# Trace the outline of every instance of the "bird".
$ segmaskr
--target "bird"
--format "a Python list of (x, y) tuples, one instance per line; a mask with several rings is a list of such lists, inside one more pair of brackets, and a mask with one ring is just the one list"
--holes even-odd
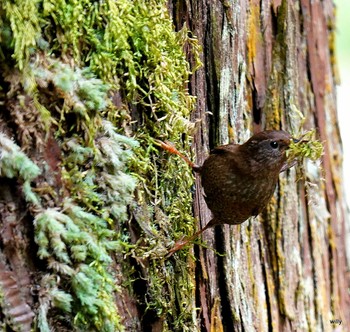
[(266, 130), (255, 134), (243, 144), (232, 143), (214, 148), (201, 166), (195, 164), (182, 154), (169, 142), (156, 141), (162, 148), (173, 154), (179, 155), (200, 177), (206, 203), (212, 214), (212, 218), (205, 227), (186, 239), (176, 242), (173, 248), (169, 250), (168, 256), (179, 250), (188, 243), (194, 240), (208, 228), (223, 224), (236, 225), (241, 224), (252, 216), (256, 216), (263, 211), (273, 195), (280, 173), (295, 165), (295, 162), (288, 162), (286, 153), (291, 141), (298, 142), (299, 140), (295, 139), (287, 132), (283, 130)]

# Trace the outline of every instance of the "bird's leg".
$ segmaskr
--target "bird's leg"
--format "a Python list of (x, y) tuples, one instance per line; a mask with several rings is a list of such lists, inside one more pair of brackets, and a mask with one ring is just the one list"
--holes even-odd
[(179, 250), (180, 250), (185, 246), (191, 242), (196, 239), (207, 229), (215, 225), (214, 219), (212, 219), (204, 228), (198, 231), (191, 236), (187, 238), (179, 240), (174, 244), (173, 248), (171, 248), (166, 256), (167, 258), (169, 257)]
[(163, 149), (167, 151), (172, 154), (175, 154), (179, 156), (196, 172), (197, 172), (200, 170), (200, 166), (197, 165), (190, 160), (184, 155), (180, 152), (169, 142), (165, 142), (155, 139), (156, 143)]

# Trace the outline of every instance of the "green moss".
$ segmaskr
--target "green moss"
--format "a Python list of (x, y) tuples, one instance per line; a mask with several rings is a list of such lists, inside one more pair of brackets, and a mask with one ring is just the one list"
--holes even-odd
[(304, 134), (300, 137), (298, 142), (291, 141), (289, 148), (287, 151), (287, 156), (289, 161), (297, 160), (301, 163), (305, 157), (313, 161), (319, 160), (323, 154), (323, 147), (322, 143), (315, 139), (316, 130), (310, 130)]
[(39, 13), (39, 8), (40, 0), (17, 0), (13, 1), (3, 1), (1, 6), (4, 13), (5, 20), (1, 21), (8, 23), (12, 32), (7, 34), (7, 46), (13, 48), (13, 56), (19, 69), (23, 69), (29, 60), (30, 55), (34, 53), (37, 42), (40, 36), (40, 23), (41, 17)]
[[(50, 328), (50, 308), (55, 307), (63, 311), (72, 325), (93, 331), (115, 331), (123, 329), (115, 304), (118, 291), (115, 287), (110, 258), (114, 253), (134, 258), (138, 263), (132, 267), (128, 261), (116, 262), (124, 267), (124, 275), (131, 275), (146, 264), (148, 268), (143, 276), (148, 290), (144, 306), (164, 322), (164, 330), (181, 331), (194, 325), (193, 318), (193, 262), (187, 260), (188, 253), (184, 250), (168, 262), (163, 259), (166, 249), (177, 239), (193, 231), (192, 200), (191, 189), (193, 177), (187, 165), (155, 147), (154, 138), (170, 140), (188, 155), (191, 141), (189, 134), (194, 129), (188, 118), (195, 105), (195, 98), (189, 95), (186, 86), (190, 74), (200, 65), (199, 56), (200, 48), (186, 27), (176, 33), (167, 11), (166, 1), (133, 1), (129, 0), (94, 2), (83, 0), (70, 0), (5, 1), (1, 5), (0, 15), (6, 29), (0, 40), (1, 53), (0, 66), (8, 72), (12, 72), (15, 66), (19, 71), (19, 79), (10, 81), (12, 90), (17, 93), (19, 80), (23, 94), (30, 98), (47, 133), (34, 132), (39, 138), (54, 132), (61, 154), (58, 174), (61, 182), (60, 194), (68, 198), (64, 201), (54, 200), (48, 204), (39, 197), (36, 202), (40, 209), (32, 212), (35, 219), (35, 239), (39, 247), (38, 256), (47, 261), (50, 276), (59, 275), (63, 280), (60, 285), (42, 278), (42, 287), (47, 289), (49, 295), (40, 302), (37, 324), (44, 331)], [(27, 175), (28, 170), (25, 164), (13, 170), (11, 176), (23, 178), (26, 201), (35, 201)], [(138, 244), (132, 243), (128, 229), (128, 207), (140, 228)], [(184, 53), (185, 46), (193, 53), (194, 67), (190, 68)], [(30, 181), (36, 181), (36, 172), (30, 176)], [(114, 105), (112, 101), (116, 96), (121, 100)], [(25, 112), (26, 107), (21, 107), (17, 112)], [(125, 277), (125, 282), (132, 286), (132, 282)]]
[(31, 187), (30, 182), (36, 178), (41, 172), (38, 166), (27, 156), (21, 151), (20, 152), (20, 147), (15, 144), (12, 140), (2, 133), (0, 133), (0, 175), (9, 178), (17, 178), (23, 183), (22, 189), (26, 199), (28, 202), (33, 203), (37, 205), (39, 204), (39, 199), (33, 191)]

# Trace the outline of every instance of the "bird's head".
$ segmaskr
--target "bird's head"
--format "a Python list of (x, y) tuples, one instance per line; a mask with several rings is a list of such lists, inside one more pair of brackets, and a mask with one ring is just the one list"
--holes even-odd
[(252, 161), (251, 167), (257, 167), (256, 171), (263, 169), (270, 171), (274, 170), (279, 173), (282, 168), (286, 162), (287, 159), (286, 152), (293, 137), (288, 132), (281, 130), (267, 130), (258, 133), (254, 135), (246, 142), (242, 145), (242, 149), (247, 153)]

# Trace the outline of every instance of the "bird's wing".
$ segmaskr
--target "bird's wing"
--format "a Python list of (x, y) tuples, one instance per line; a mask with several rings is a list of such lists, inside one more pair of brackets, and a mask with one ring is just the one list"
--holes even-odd
[(222, 154), (236, 152), (236, 151), (239, 146), (238, 144), (229, 144), (225, 145), (219, 146), (215, 148), (211, 151), (211, 154)]
[(223, 145), (215, 148), (211, 151), (211, 155), (225, 156), (226, 163), (230, 165), (232, 172), (236, 173), (237, 172), (241, 174), (242, 175), (248, 175), (250, 174), (248, 165), (247, 164), (247, 158), (242, 158), (242, 152), (238, 150), (242, 147), (242, 145), (236, 144), (226, 144), (228, 145)]

